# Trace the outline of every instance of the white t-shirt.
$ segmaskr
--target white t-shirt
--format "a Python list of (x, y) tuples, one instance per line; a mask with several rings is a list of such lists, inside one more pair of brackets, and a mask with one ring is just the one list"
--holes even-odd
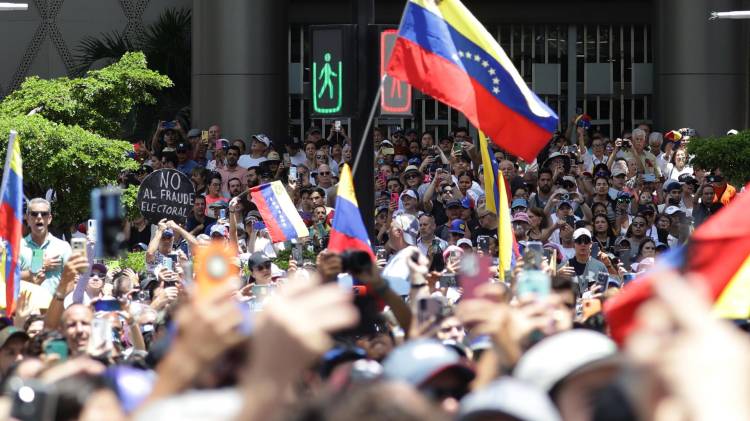
[(267, 160), (266, 156), (262, 156), (259, 158), (253, 158), (249, 155), (241, 155), (238, 160), (237, 164), (241, 167), (246, 169), (252, 167), (259, 166), (263, 162)]

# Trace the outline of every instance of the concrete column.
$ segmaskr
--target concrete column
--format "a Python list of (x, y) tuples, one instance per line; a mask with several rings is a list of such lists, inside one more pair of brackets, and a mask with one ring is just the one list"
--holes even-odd
[(740, 20), (726, 20), (708, 21), (710, 11), (723, 11), (742, 10), (743, 2), (736, 0), (655, 0), (654, 44), (655, 80), (655, 122), (658, 129), (668, 130), (684, 127), (695, 128), (701, 136), (723, 135), (728, 129), (744, 127), (746, 110), (747, 68), (747, 41), (744, 28), (747, 23)]
[(288, 0), (193, 0), (192, 40), (192, 114), (193, 126), (205, 128), (212, 124), (220, 124), (223, 137), (248, 139), (253, 133), (266, 133), (276, 142), (285, 142), (288, 135), (288, 53)]
[(574, 116), (576, 116), (577, 102), (577, 32), (577, 28), (575, 24), (571, 24), (568, 26), (567, 49), (567, 115), (561, 118), (563, 121), (562, 127), (566, 127)]

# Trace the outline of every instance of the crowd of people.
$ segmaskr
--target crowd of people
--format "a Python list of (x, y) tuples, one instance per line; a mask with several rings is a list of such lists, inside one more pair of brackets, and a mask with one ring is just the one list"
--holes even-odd
[[(120, 186), (137, 185), (154, 170), (175, 169), (190, 177), (197, 195), (187, 220), (150, 221), (140, 216), (122, 222), (128, 252), (145, 254), (145, 268), (121, 267), (93, 255), (100, 238), (84, 224), (65, 240), (52, 234), (55, 204), (38, 197), (26, 203), (21, 263), (22, 288), (13, 313), (0, 320), (0, 376), (3, 386), (2, 417), (21, 420), (281, 419), (380, 420), (750, 420), (750, 384), (743, 373), (750, 368), (750, 338), (730, 323), (712, 318), (709, 302), (677, 274), (663, 273), (652, 300), (637, 313), (640, 327), (620, 348), (608, 335), (602, 305), (658, 263), (659, 256), (688, 242), (692, 231), (741, 193), (722, 176), (721, 169), (695, 167), (685, 146), (696, 133), (688, 128), (658, 133), (645, 123), (613, 139), (591, 128), (580, 115), (553, 137), (534, 162), (525, 162), (493, 146), (489, 152), (505, 182), (510, 215), (499, 215), (488, 207), (481, 146), (464, 127), (438, 139), (433, 132), (374, 127), (375, 180), (354, 180), (358, 190), (375, 192), (374, 228), (371, 254), (352, 250), (341, 254), (328, 251), (339, 174), (345, 164), (352, 164), (352, 143), (344, 127), (309, 128), (304, 139), (271, 139), (263, 133), (229, 141), (218, 126), (185, 130), (179, 121), (160, 122), (149, 142), (135, 142), (133, 157), (140, 169), (120, 174)], [(281, 181), (311, 235), (286, 242), (274, 242), (247, 189), (277, 180)], [(203, 246), (232, 251), (226, 262), (239, 274), (208, 290), (198, 287), (193, 263)], [(510, 217), (515, 240), (513, 268), (500, 266), (498, 226)]]

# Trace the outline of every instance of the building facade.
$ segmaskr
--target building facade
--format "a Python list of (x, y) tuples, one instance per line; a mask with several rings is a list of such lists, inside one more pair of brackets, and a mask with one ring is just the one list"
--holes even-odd
[[(592, 116), (594, 126), (609, 136), (617, 136), (641, 122), (651, 123), (662, 130), (690, 126), (707, 135), (723, 134), (727, 129), (748, 127), (748, 24), (743, 21), (708, 21), (709, 12), (750, 8), (750, 2), (737, 0), (464, 0), (467, 6), (497, 39), (528, 84), (567, 122), (579, 110)], [(29, 11), (0, 13), (0, 96), (8, 94), (28, 75), (53, 77), (71, 74), (75, 70), (77, 50), (83, 37), (123, 30), (133, 36), (167, 7), (193, 8), (193, 117), (197, 127), (219, 122), (228, 136), (241, 137), (261, 131), (285, 138), (290, 124), (293, 136), (302, 136), (309, 125), (328, 126), (338, 119), (348, 128), (349, 118), (319, 119), (310, 115), (310, 25), (355, 23), (357, 19), (355, 9), (363, 0), (30, 0)], [(385, 127), (412, 127), (443, 135), (457, 126), (467, 125), (463, 115), (416, 92), (412, 104), (413, 115), (406, 118), (378, 118), (376, 124)], [(380, 0), (372, 3), (374, 24), (396, 26), (405, 1)]]

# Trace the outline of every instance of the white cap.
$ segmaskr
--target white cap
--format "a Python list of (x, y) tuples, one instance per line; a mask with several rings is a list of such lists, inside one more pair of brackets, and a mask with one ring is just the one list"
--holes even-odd
[(670, 215), (671, 215), (678, 212), (684, 212), (682, 209), (676, 206), (668, 206), (664, 211), (665, 214)]
[(573, 239), (574, 241), (578, 239), (579, 237), (584, 236), (584, 235), (589, 237), (591, 240), (592, 236), (591, 232), (587, 229), (582, 227), (575, 230), (573, 235)]
[(464, 238), (462, 238), (457, 241), (456, 245), (460, 247), (460, 246), (464, 245), (468, 245), (469, 247), (473, 247), (472, 241), (468, 239)]
[(593, 364), (615, 356), (617, 352), (617, 347), (613, 341), (605, 335), (591, 330), (576, 329), (554, 335), (544, 339), (529, 349), (521, 358), (516, 366), (513, 376), (521, 380), (526, 381), (548, 392), (562, 380), (575, 372)]

